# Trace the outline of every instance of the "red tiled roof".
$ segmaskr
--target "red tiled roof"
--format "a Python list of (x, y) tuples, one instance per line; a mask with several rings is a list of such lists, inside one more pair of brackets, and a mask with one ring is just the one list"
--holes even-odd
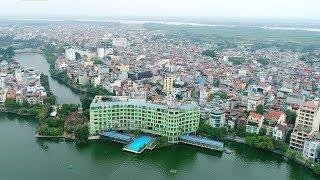
[(249, 116), (250, 116), (257, 119), (262, 119), (263, 117), (264, 116), (254, 112), (250, 112)]
[(278, 120), (281, 116), (281, 115), (285, 114), (283, 112), (279, 111), (270, 111), (266, 116), (266, 118), (270, 119), (274, 119)]

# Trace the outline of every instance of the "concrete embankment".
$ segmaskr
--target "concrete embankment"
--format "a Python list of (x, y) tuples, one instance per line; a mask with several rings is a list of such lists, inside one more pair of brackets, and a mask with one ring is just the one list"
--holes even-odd
[(44, 52), (42, 50), (38, 49), (31, 49), (28, 48), (24, 49), (19, 49), (15, 50), (16, 55), (17, 54), (28, 53), (37, 53), (41, 54)]

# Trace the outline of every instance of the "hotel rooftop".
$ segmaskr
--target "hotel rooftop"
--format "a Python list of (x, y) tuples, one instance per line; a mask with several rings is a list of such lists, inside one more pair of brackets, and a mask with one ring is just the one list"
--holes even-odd
[(109, 97), (103, 96), (96, 96), (90, 106), (90, 108), (105, 108), (117, 105), (129, 105), (140, 106), (144, 106), (152, 108), (163, 109), (175, 109), (186, 110), (190, 110), (194, 109), (198, 107), (198, 105), (194, 102), (187, 104), (179, 104), (171, 105), (161, 104), (157, 104), (143, 100), (139, 99), (130, 99), (129, 97), (125, 96), (107, 96)]

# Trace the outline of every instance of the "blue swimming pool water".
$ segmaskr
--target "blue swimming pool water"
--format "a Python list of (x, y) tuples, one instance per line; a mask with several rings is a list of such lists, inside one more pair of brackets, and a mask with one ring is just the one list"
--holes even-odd
[(129, 145), (127, 148), (127, 149), (137, 152), (147, 144), (151, 142), (152, 138), (147, 136), (140, 136), (140, 137), (136, 139), (130, 144)]

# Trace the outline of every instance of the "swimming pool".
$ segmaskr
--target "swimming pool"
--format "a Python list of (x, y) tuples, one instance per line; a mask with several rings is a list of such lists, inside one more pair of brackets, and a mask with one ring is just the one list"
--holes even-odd
[(140, 137), (134, 140), (133, 141), (133, 142), (128, 145), (127, 148), (129, 151), (138, 152), (146, 145), (151, 142), (153, 138), (148, 136), (140, 136)]

